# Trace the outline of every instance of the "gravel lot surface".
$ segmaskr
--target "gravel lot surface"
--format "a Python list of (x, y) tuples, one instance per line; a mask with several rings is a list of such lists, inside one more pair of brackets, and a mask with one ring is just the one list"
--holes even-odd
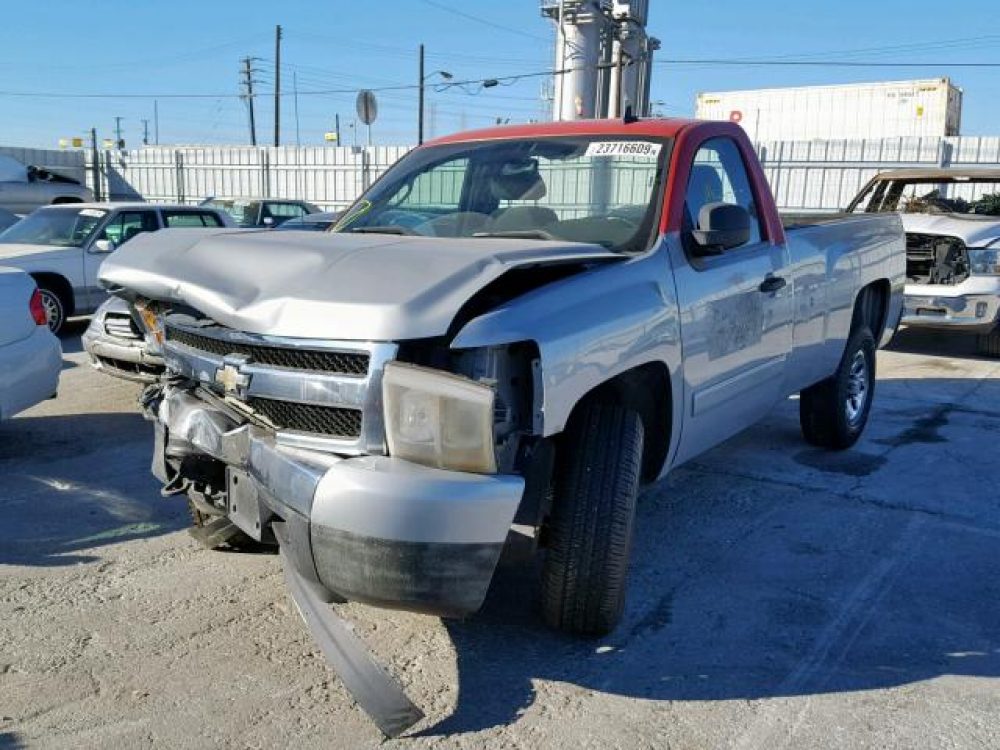
[[(624, 622), (612, 636), (597, 642), (576, 641), (547, 631), (540, 621), (530, 565), (505, 564), (481, 613), (463, 623), (351, 605), (338, 608), (406, 687), (428, 718), (390, 747), (921, 748), (998, 748), (1000, 738), (1000, 361), (974, 358), (970, 341), (904, 331), (880, 358), (875, 410), (863, 442), (841, 455), (814, 450), (800, 441), (795, 401), (783, 403), (767, 421), (673, 473), (641, 498), (629, 604)], [(382, 738), (332, 675), (286, 595), (276, 555), (205, 552), (188, 537), (184, 502), (161, 499), (150, 471), (151, 429), (134, 407), (138, 388), (92, 371), (80, 350), (78, 325), (64, 340), (65, 366), (59, 395), (0, 427), (0, 748), (233, 747), (353, 748), (378, 746)]]

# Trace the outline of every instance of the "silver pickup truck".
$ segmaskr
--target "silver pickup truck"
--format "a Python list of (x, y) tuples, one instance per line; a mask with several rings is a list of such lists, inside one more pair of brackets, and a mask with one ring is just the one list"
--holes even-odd
[[(156, 428), (154, 471), (169, 492), (188, 495), (219, 541), (230, 531), (280, 543), (297, 599), (337, 599), (453, 616), (478, 610), (512, 528), (545, 554), (541, 596), (545, 619), (557, 629), (591, 635), (612, 631), (623, 612), (637, 489), (762, 418), (781, 400), (798, 392), (804, 439), (831, 450), (851, 447), (866, 425), (873, 400), (876, 349), (890, 340), (901, 316), (905, 265), (904, 235), (897, 215), (860, 216), (786, 233), (750, 144), (740, 128), (729, 123), (651, 120), (575, 122), (499, 128), (440, 139), (408, 153), (359, 199), (330, 233), (192, 232), (141, 236), (106, 260), (100, 275), (105, 285), (127, 300), (165, 356), (169, 376), (144, 392), (143, 403)], [(388, 733), (406, 723), (383, 718)]]

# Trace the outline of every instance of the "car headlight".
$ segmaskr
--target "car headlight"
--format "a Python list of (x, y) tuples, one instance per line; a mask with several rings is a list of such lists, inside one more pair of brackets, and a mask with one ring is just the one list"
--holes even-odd
[(146, 332), (148, 342), (158, 348), (164, 343), (165, 336), (162, 316), (146, 302), (142, 300), (135, 300), (134, 307)]
[(1000, 249), (973, 248), (968, 250), (968, 254), (970, 265), (970, 272), (975, 275), (1000, 275)]
[(418, 366), (393, 362), (386, 365), (383, 377), (384, 414), (387, 440), (390, 455), (433, 467), (477, 473), (496, 473), (493, 430), (494, 389), (460, 376)]

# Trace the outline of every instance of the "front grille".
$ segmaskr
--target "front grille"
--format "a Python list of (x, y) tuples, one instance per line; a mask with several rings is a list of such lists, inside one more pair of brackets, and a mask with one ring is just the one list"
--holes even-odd
[(239, 354), (247, 356), (253, 363), (285, 368), (334, 373), (362, 377), (367, 374), (370, 356), (366, 353), (294, 348), (239, 342), (197, 334), (180, 328), (167, 327), (167, 339), (195, 349), (217, 355)]
[(107, 334), (119, 338), (133, 340), (140, 340), (142, 337), (134, 322), (129, 315), (107, 314), (104, 321), (105, 330)]
[(290, 429), (339, 437), (355, 439), (361, 436), (362, 411), (355, 409), (305, 404), (252, 397), (247, 400), (247, 405), (254, 411), (264, 416), (279, 429)]

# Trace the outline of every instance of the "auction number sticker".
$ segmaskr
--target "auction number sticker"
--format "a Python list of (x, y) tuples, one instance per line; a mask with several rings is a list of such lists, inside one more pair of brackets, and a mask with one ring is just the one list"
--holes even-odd
[(659, 155), (662, 144), (658, 143), (642, 141), (597, 141), (589, 143), (585, 156), (627, 156), (645, 159), (656, 159)]

